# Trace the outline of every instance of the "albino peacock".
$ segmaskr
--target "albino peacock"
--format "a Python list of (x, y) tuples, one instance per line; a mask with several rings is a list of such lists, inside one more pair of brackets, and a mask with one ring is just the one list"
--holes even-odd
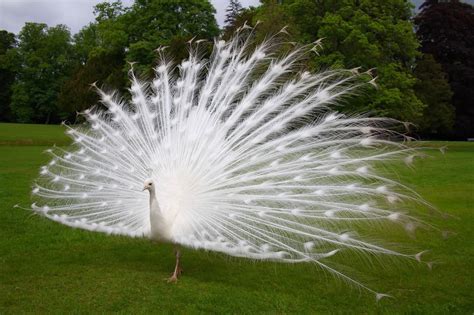
[[(409, 254), (385, 247), (363, 235), (363, 231), (378, 231), (389, 225), (399, 225), (409, 230), (424, 224), (412, 214), (418, 204), (427, 205), (416, 193), (405, 186), (378, 173), (375, 163), (404, 159), (408, 164), (419, 153), (403, 144), (404, 136), (384, 128), (397, 123), (387, 119), (347, 116), (332, 111), (340, 101), (364, 84), (357, 70), (331, 70), (313, 74), (296, 70), (303, 57), (316, 47), (308, 46), (293, 49), (277, 58), (273, 39), (256, 46), (251, 35), (237, 35), (228, 42), (216, 39), (211, 57), (207, 60), (200, 55), (200, 41), (190, 43), (190, 56), (176, 67), (160, 52), (161, 60), (156, 68), (156, 77), (150, 83), (139, 80), (131, 73), (131, 102), (124, 101), (116, 94), (98, 90), (106, 110), (95, 108), (85, 111), (86, 125), (69, 127), (67, 132), (75, 143), (69, 151), (59, 148), (48, 150), (53, 159), (39, 171), (41, 175), (33, 189), (33, 209), (43, 216), (69, 226), (94, 231), (154, 239), (187, 247), (220, 252), (233, 256), (292, 263), (311, 262), (339, 277), (374, 293), (378, 300), (386, 295), (374, 291), (328, 263), (331, 256), (344, 255), (349, 258), (364, 255), (375, 260), (384, 255), (420, 260), (420, 254)], [(175, 282), (181, 271), (178, 250), (175, 270), (170, 280)]]

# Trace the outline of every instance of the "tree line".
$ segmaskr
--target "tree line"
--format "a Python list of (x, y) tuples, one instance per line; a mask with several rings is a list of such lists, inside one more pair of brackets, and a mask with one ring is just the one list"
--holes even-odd
[(243, 8), (238, 0), (231, 0), (226, 12), (225, 26), (220, 30), (214, 17), (215, 9), (208, 0), (136, 0), (131, 7), (124, 7), (120, 1), (98, 3), (94, 8), (95, 21), (84, 27), (74, 36), (65, 25), (50, 26), (40, 23), (26, 23), (17, 36), (4, 30), (0, 31), (0, 121), (31, 123), (57, 123), (64, 120), (74, 123), (77, 118), (76, 113), (97, 104), (98, 97), (93, 88), (94, 84), (117, 90), (126, 98), (128, 72), (133, 67), (134, 72), (146, 78), (152, 77), (157, 60), (156, 48), (166, 46), (168, 55), (178, 61), (187, 56), (187, 42), (192, 38), (208, 40), (211, 44), (202, 54), (209, 54), (214, 37), (230, 38), (236, 29), (246, 24), (254, 26), (257, 42), (285, 30), (284, 42), (306, 44), (322, 39), (323, 49), (305, 60), (304, 67), (311, 70), (334, 68), (360, 68), (362, 72), (369, 70), (377, 77), (377, 89), (367, 89), (341, 105), (340, 110), (349, 113), (366, 113), (380, 115), (414, 123), (413, 134), (428, 138), (465, 138), (474, 136), (474, 58), (474, 7), (455, 0), (447, 1), (429, 0), (424, 2), (419, 13), (414, 16), (412, 4), (407, 0), (262, 0), (258, 7)]

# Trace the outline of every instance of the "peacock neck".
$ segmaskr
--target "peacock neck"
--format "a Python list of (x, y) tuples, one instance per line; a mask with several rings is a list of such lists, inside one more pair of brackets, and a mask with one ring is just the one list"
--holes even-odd
[(150, 202), (149, 200), (150, 206), (150, 235), (151, 239), (159, 241), (171, 241), (170, 227), (163, 215), (162, 211), (160, 207), (154, 190), (150, 190)]
[(150, 196), (149, 200), (150, 210), (150, 215), (156, 214), (160, 214), (161, 216), (161, 210), (158, 203), (154, 189), (153, 188), (150, 192), (149, 196)]

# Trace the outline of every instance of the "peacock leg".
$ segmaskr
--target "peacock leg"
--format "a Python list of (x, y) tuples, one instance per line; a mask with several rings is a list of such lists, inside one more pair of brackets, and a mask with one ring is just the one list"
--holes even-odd
[(175, 251), (176, 263), (174, 271), (171, 277), (167, 280), (169, 284), (170, 283), (174, 283), (178, 281), (178, 278), (181, 274), (183, 270), (182, 269), (180, 263), (180, 259), (181, 255), (180, 250), (179, 248), (175, 248)]

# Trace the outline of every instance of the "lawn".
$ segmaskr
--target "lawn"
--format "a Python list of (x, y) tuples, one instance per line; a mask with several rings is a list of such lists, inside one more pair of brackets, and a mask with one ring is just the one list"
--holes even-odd
[(474, 143), (428, 143), (434, 146), (449, 146), (445, 156), (435, 150), (429, 150), (430, 157), (416, 162), (414, 170), (398, 167), (398, 175), (425, 198), (439, 209), (455, 216), (446, 220), (432, 219), (435, 224), (455, 233), (445, 240), (438, 233), (422, 232), (412, 241), (418, 248), (431, 249), (427, 257), (437, 262), (431, 271), (424, 265), (418, 264), (400, 268), (370, 268), (366, 273), (368, 286), (395, 297), (376, 303), (373, 295), (361, 292), (327, 275), (312, 265), (305, 264), (295, 265), (256, 262), (200, 251), (184, 249), (183, 258), (185, 272), (179, 284), (167, 284), (164, 280), (175, 265), (171, 246), (153, 244), (146, 240), (104, 235), (69, 228), (14, 207), (16, 203), (28, 208), (30, 187), (38, 172), (38, 168), (49, 159), (43, 152), (51, 144), (66, 145), (67, 141), (60, 126), (0, 124), (0, 314), (32, 313), (99, 313), (110, 312), (133, 313), (385, 313), (441, 314), (450, 313), (473, 314), (474, 307)]
[(59, 146), (69, 144), (69, 139), (64, 132), (65, 128), (55, 125), (20, 124), (6, 123), (0, 123), (0, 145), (12, 145), (16, 146), (25, 145), (43, 146), (46, 145), (51, 146), (55, 144)]

